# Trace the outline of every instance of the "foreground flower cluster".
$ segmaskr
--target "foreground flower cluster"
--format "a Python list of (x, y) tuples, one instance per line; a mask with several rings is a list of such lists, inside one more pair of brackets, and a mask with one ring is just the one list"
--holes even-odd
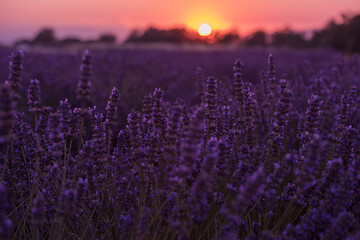
[(41, 102), (41, 82), (31, 78), (27, 94), (27, 111), (23, 112), (19, 110), (23, 52), (11, 55), (8, 81), (0, 85), (0, 239), (346, 239), (360, 239), (360, 148), (359, 129), (360, 125), (358, 89), (359, 65), (356, 61), (340, 61), (335, 64), (331, 72), (324, 72), (309, 79), (296, 78), (292, 82), (277, 78), (273, 56), (269, 54), (268, 67), (259, 86), (253, 86), (243, 78), (244, 65), (239, 59), (234, 62), (232, 85), (212, 77), (204, 78), (201, 67), (196, 70), (198, 103), (189, 106), (182, 98), (172, 102), (165, 101), (164, 92), (159, 88), (143, 99), (142, 109), (128, 113), (126, 128), (120, 129), (118, 108), (121, 101), (120, 90), (113, 87), (105, 111), (101, 112), (91, 104), (92, 74), (92, 55), (85, 50), (76, 91), (77, 101), (74, 108), (66, 98), (56, 110)]

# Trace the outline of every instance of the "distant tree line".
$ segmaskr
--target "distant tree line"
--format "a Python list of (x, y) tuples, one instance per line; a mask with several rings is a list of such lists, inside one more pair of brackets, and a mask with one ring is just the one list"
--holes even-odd
[(325, 28), (321, 30), (316, 32), (311, 40), (311, 45), (316, 46), (330, 46), (337, 50), (348, 52), (360, 52), (360, 14), (350, 16), (352, 15), (343, 15), (342, 18), (343, 19), (342, 23), (337, 23), (334, 21), (330, 21)]
[(213, 37), (207, 38), (201, 37), (194, 31), (183, 28), (176, 28), (168, 30), (163, 30), (151, 27), (142, 32), (135, 30), (130, 34), (126, 41), (135, 43), (152, 42), (192, 43), (236, 43), (248, 46), (272, 46), (281, 47), (304, 48), (327, 47), (331, 47), (337, 50), (351, 53), (354, 52), (360, 52), (360, 14), (356, 15), (343, 15), (341, 24), (331, 20), (323, 29), (312, 32), (312, 36), (308, 36), (304, 33), (299, 33), (287, 28), (275, 32), (269, 36), (265, 31), (260, 30), (253, 33), (246, 37), (242, 38), (235, 32), (222, 33), (218, 32), (213, 34)]
[[(134, 30), (124, 42), (131, 43), (166, 42), (173, 43), (199, 43), (210, 44), (219, 43), (226, 44), (230, 43), (248, 46), (272, 46), (281, 47), (304, 48), (329, 47), (342, 51), (350, 53), (356, 52), (360, 53), (360, 14), (355, 15), (343, 14), (340, 24), (332, 20), (322, 29), (312, 32), (311, 36), (307, 36), (303, 33), (296, 32), (288, 28), (275, 32), (269, 35), (264, 31), (260, 30), (241, 38), (238, 33), (234, 30), (226, 32), (213, 32), (210, 37), (201, 37), (196, 31), (180, 27), (166, 30), (150, 27), (144, 31)], [(25, 44), (32, 45), (61, 46), (65, 46), (80, 43), (99, 43), (114, 44), (116, 41), (116, 36), (110, 33), (101, 34), (97, 39), (89, 40), (81, 40), (76, 37), (69, 37), (61, 39), (56, 38), (53, 29), (49, 28), (44, 28), (32, 39), (24, 39), (16, 42), (15, 45)]]
[(245, 38), (243, 42), (246, 45), (254, 46), (259, 45), (264, 46), (268, 45), (275, 46), (285, 46), (298, 48), (331, 47), (337, 50), (347, 52), (349, 53), (360, 52), (360, 14), (355, 15), (342, 15), (342, 23), (337, 23), (333, 20), (328, 23), (325, 28), (313, 32), (312, 37), (306, 39), (303, 34), (294, 32), (290, 29), (286, 29), (273, 33), (270, 37), (270, 41), (264, 31), (258, 31)]
[(241, 37), (235, 32), (227, 32), (223, 33), (221, 32), (217, 32), (213, 33), (214, 37), (210, 38), (206, 38), (199, 36), (197, 32), (183, 27), (168, 29), (169, 30), (158, 29), (154, 27), (150, 27), (142, 32), (137, 30), (133, 30), (125, 42), (141, 43), (146, 42), (158, 42), (181, 43), (226, 43), (239, 42)]
[(32, 45), (54, 46), (64, 46), (72, 44), (81, 43), (101, 43), (114, 44), (116, 41), (116, 36), (110, 33), (101, 34), (97, 39), (86, 40), (82, 40), (76, 37), (68, 37), (61, 39), (56, 38), (54, 30), (51, 28), (45, 28), (41, 30), (40, 30), (33, 39), (22, 39), (16, 42), (15, 41), (15, 45), (19, 45), (23, 44)]

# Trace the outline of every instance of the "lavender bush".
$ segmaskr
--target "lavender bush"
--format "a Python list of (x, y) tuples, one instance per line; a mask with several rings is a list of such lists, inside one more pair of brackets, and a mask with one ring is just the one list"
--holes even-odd
[[(270, 53), (267, 67), (259, 80), (247, 80), (247, 62), (237, 59), (233, 65), (233, 77), (206, 76), (201, 67), (196, 68), (185, 82), (196, 80), (194, 97), (184, 99), (171, 97), (171, 87), (166, 92), (158, 88), (143, 97), (139, 107), (126, 112), (123, 93), (137, 86), (125, 86), (133, 83), (125, 82), (109, 91), (107, 103), (99, 103), (103, 108), (94, 106), (98, 103), (95, 74), (98, 70), (94, 60), (97, 54), (85, 51), (76, 71), (79, 75), (77, 87), (68, 90), (77, 98), (63, 99), (57, 104), (47, 105), (48, 100), (42, 79), (27, 79), (23, 77), (25, 55), (21, 52), (11, 55), (8, 78), (0, 87), (0, 239), (358, 239), (360, 230), (360, 145), (359, 130), (360, 126), (358, 89), (360, 77), (360, 63), (356, 56), (338, 60), (327, 68), (308, 68), (287, 78), (278, 75), (277, 58)], [(113, 56), (109, 53), (107, 62), (103, 64), (110, 72)], [(20, 96), (27, 91), (27, 99)], [(267, 62), (265, 58), (256, 60)]]

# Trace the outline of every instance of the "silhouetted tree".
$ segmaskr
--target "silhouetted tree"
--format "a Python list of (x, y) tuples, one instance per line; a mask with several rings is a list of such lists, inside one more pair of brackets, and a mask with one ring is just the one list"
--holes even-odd
[(229, 43), (236, 43), (240, 41), (240, 39), (239, 35), (235, 32), (229, 32), (224, 35), (220, 36), (218, 36), (217, 42), (220, 43), (228, 44)]
[(48, 44), (52, 44), (56, 43), (56, 40), (53, 29), (49, 28), (44, 28), (36, 35), (33, 41), (35, 43)]
[(127, 42), (170, 42), (175, 43), (194, 42), (195, 40), (196, 39), (191, 36), (192, 35), (187, 29), (183, 28), (175, 28), (167, 30), (163, 30), (152, 27), (149, 27), (145, 32), (141, 34), (141, 33), (137, 31), (133, 31), (129, 36), (126, 41)]
[(116, 41), (116, 36), (110, 33), (105, 33), (107, 34), (103, 34), (98, 38), (98, 42), (109, 43), (115, 43)]
[(334, 49), (351, 53), (354, 52), (360, 52), (360, 14), (352, 16), (348, 15), (343, 15), (343, 19), (342, 23), (336, 23), (334, 20), (330, 21), (324, 29), (315, 32), (313, 37), (310, 42), (312, 46), (317, 47), (321, 47), (328, 46), (334, 48)]
[(266, 33), (264, 31), (260, 30), (255, 32), (246, 38), (245, 39), (244, 44), (250, 46), (266, 46)]
[(272, 40), (271, 44), (275, 46), (285, 46), (298, 48), (305, 47), (307, 46), (307, 42), (301, 34), (293, 32), (291, 29), (287, 28), (286, 29), (276, 32), (272, 34)]

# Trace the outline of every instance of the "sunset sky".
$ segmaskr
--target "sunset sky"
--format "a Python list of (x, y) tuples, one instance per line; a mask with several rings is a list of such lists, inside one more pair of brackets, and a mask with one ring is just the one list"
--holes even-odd
[(33, 37), (37, 31), (43, 27), (53, 27), (58, 37), (62, 37), (67, 35), (85, 37), (95, 37), (104, 32), (112, 32), (122, 38), (133, 28), (144, 28), (151, 25), (165, 28), (184, 25), (194, 29), (198, 28), (203, 23), (208, 23), (214, 30), (224, 30), (235, 27), (243, 35), (260, 28), (269, 31), (273, 31), (288, 26), (296, 30), (309, 30), (323, 27), (329, 19), (339, 17), (342, 12), (360, 12), (360, 0), (235, 0), (181, 0), (177, 1), (165, 0), (0, 0), (0, 42), (8, 43), (21, 37)]

